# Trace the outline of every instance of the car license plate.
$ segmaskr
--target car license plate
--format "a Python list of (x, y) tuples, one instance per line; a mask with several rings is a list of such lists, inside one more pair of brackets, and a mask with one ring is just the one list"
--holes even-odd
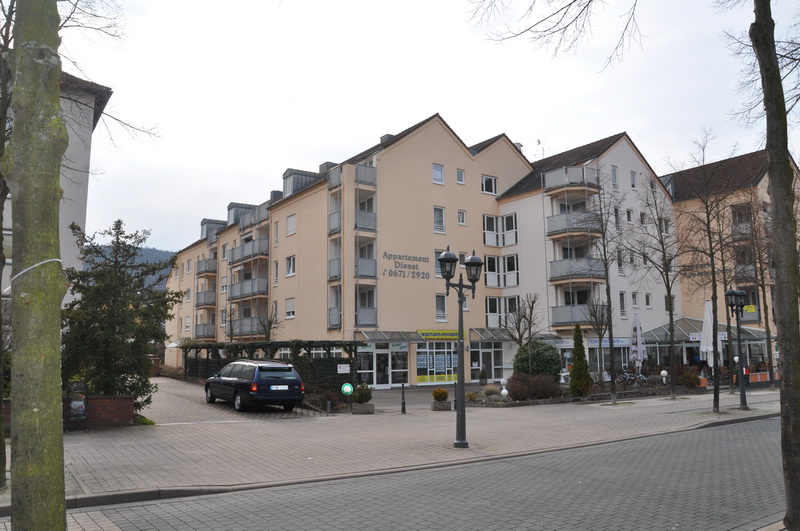
[(269, 389), (275, 391), (280, 390), (288, 390), (290, 386), (286, 385), (271, 385)]

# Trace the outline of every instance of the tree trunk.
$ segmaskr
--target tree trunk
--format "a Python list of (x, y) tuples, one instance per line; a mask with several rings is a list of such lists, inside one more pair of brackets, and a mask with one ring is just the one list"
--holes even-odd
[(13, 205), (12, 309), (13, 369), (11, 439), (12, 485), (12, 521), (14, 529), (40, 529), (57, 530), (66, 528), (60, 364), (60, 309), (66, 289), (66, 278), (60, 265), (58, 219), (61, 191), (59, 179), (60, 164), (67, 145), (67, 132), (61, 118), (59, 96), (61, 68), (58, 53), (58, 15), (55, 0), (27, 0), (18, 4), (15, 27), (13, 108), (14, 124), (10, 143), (3, 159), (3, 166), (10, 186)]
[(796, 358), (800, 342), (800, 313), (798, 309), (798, 290), (800, 286), (800, 274), (798, 270), (798, 254), (796, 245), (797, 223), (794, 213), (794, 182), (788, 147), (788, 133), (785, 100), (775, 46), (774, 29), (769, 0), (754, 0), (755, 21), (750, 27), (750, 36), (760, 69), (766, 119), (766, 141), (774, 241), (775, 284), (781, 288), (776, 290), (774, 306), (781, 309), (776, 314), (778, 345), (781, 358), (781, 436), (785, 490), (787, 509), (783, 523), (787, 529), (800, 529), (800, 364)]

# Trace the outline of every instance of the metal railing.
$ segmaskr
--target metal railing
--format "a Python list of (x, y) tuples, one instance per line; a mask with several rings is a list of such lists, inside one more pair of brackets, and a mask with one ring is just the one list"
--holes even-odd
[(549, 280), (552, 281), (571, 278), (589, 278), (606, 279), (603, 266), (602, 261), (596, 258), (575, 258), (550, 262), (550, 271)]
[(246, 259), (252, 258), (256, 256), (269, 256), (269, 241), (266, 239), (254, 239), (232, 249), (230, 253), (230, 263), (236, 263)]

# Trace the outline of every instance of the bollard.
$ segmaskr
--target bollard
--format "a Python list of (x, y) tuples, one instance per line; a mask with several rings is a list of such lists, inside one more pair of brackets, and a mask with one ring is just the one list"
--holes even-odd
[(402, 414), (406, 414), (406, 406), (404, 388), (404, 383), (405, 382), (401, 383), (401, 412)]
[(326, 406), (326, 412), (327, 414), (331, 414), (332, 410), (332, 405), (330, 400), (328, 400)]

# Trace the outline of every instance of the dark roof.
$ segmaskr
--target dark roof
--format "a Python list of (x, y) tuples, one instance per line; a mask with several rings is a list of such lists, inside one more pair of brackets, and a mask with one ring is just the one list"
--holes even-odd
[(756, 186), (762, 178), (766, 175), (768, 167), (767, 154), (765, 150), (751, 153), (696, 167), (660, 177), (661, 180), (671, 192), (674, 202), (680, 202), (704, 196), (709, 197), (728, 193), (745, 188)]
[(543, 174), (556, 169), (586, 163), (600, 156), (628, 133), (623, 132), (555, 155), (531, 163), (533, 167), (532, 171), (502, 194), (501, 198), (510, 197), (542, 188), (542, 180)]
[(93, 120), (93, 130), (97, 124), (113, 92), (111, 88), (88, 81), (82, 79), (62, 71), (61, 78), (61, 86), (84, 91), (94, 96), (95, 100)]

